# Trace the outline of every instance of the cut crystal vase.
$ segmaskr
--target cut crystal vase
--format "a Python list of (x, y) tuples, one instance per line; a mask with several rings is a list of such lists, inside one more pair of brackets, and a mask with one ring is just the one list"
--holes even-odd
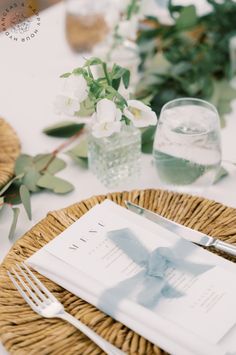
[(130, 182), (139, 175), (141, 168), (141, 131), (132, 125), (124, 125), (119, 133), (115, 133), (108, 137), (96, 138), (90, 133), (88, 147), (88, 152), (89, 168), (106, 187), (111, 188), (121, 186), (125, 183), (129, 183)]

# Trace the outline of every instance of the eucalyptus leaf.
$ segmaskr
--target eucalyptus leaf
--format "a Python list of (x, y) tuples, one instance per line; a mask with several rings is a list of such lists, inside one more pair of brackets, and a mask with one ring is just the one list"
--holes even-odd
[(87, 168), (88, 168), (88, 158), (79, 157), (72, 153), (73, 152), (68, 152), (67, 154), (74, 162), (82, 167)]
[(15, 167), (14, 169), (15, 175), (19, 175), (26, 172), (27, 170), (33, 166), (33, 157), (29, 155), (23, 154), (21, 154), (17, 159), (15, 163)]
[(15, 232), (18, 219), (20, 211), (20, 209), (18, 208), (12, 208), (13, 216), (12, 222), (9, 233), (8, 237), (11, 242), (14, 238), (14, 236)]
[(51, 174), (54, 174), (62, 170), (66, 167), (66, 165), (65, 161), (57, 157), (53, 156), (53, 154), (40, 154), (35, 157), (34, 160), (35, 167), (38, 172), (45, 170), (46, 167), (46, 171)]
[(7, 191), (12, 184), (16, 181), (20, 179), (25, 175), (23, 174), (21, 174), (17, 176), (10, 180), (0, 191), (0, 196), (2, 196), (5, 192), (6, 191)]
[(88, 140), (86, 139), (82, 139), (79, 144), (75, 145), (72, 149), (69, 150), (65, 153), (71, 153), (76, 156), (80, 158), (87, 158), (88, 156)]
[(19, 189), (21, 185), (21, 181), (14, 181), (8, 189), (5, 194), (5, 202), (12, 205), (18, 205), (22, 203), (19, 191)]
[(29, 191), (33, 192), (37, 192), (40, 190), (37, 186), (37, 182), (41, 176), (41, 174), (35, 169), (37, 168), (30, 168), (25, 174), (23, 178), (23, 183), (29, 190)]
[(82, 165), (82, 166), (87, 168), (88, 164), (88, 140), (86, 139), (84, 139), (80, 141), (80, 143), (75, 146), (71, 149), (66, 152), (66, 154), (72, 158), (77, 164)]
[(64, 194), (69, 192), (73, 190), (74, 188), (72, 184), (60, 178), (54, 176), (48, 173), (46, 173), (41, 177), (37, 183), (37, 186), (51, 190), (59, 194)]
[(27, 214), (29, 219), (31, 220), (32, 218), (31, 204), (30, 195), (29, 191), (25, 185), (21, 185), (19, 191), (22, 202), (23, 205)]
[(47, 135), (55, 137), (66, 137), (64, 138), (70, 137), (82, 130), (84, 126), (84, 124), (80, 124), (72, 121), (64, 121), (48, 127), (43, 130), (43, 132)]

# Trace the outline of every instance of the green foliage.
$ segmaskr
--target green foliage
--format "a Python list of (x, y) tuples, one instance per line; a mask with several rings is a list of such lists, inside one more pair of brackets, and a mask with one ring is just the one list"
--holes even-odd
[(51, 190), (56, 193), (59, 194), (64, 194), (72, 191), (74, 188), (72, 184), (68, 182), (63, 179), (57, 177), (49, 173), (46, 173), (42, 176), (41, 176), (37, 183), (37, 184), (39, 187)]
[(87, 139), (83, 139), (80, 143), (75, 146), (71, 149), (66, 152), (66, 154), (72, 158), (76, 163), (85, 167), (87, 167), (88, 163), (88, 143)]
[(20, 209), (18, 208), (12, 208), (13, 217), (12, 222), (9, 233), (9, 236), (8, 237), (10, 241), (13, 240), (15, 232), (18, 219), (20, 211)]
[(13, 239), (20, 211), (20, 209), (12, 206), (22, 203), (29, 219), (32, 219), (31, 202), (30, 196), (32, 192), (39, 192), (43, 189), (48, 189), (60, 194), (68, 193), (73, 190), (73, 185), (66, 181), (55, 176), (55, 174), (62, 170), (67, 166), (63, 159), (58, 158), (55, 154), (51, 153), (52, 154), (41, 154), (34, 156), (23, 154), (19, 156), (15, 163), (15, 177), (6, 184), (0, 191), (0, 209), (2, 209), (3, 205), (9, 205), (12, 210), (12, 218), (13, 216), (11, 227), (9, 233), (9, 240)]
[(195, 97), (207, 100), (215, 104), (219, 111), (222, 121), (222, 126), (224, 123), (223, 119), (225, 114), (231, 112), (231, 103), (232, 99), (236, 98), (236, 91), (231, 88), (229, 84), (230, 63), (229, 52), (229, 41), (232, 36), (236, 35), (235, 23), (236, 11), (236, 4), (233, 0), (228, 0), (218, 3), (213, 0), (207, 0), (212, 6), (212, 12), (197, 18), (195, 7), (193, 5), (187, 6), (175, 6), (169, 0), (169, 9), (174, 20), (172, 25), (162, 25), (157, 18), (149, 18), (150, 28), (141, 31), (138, 41), (141, 50), (142, 62), (141, 68), (143, 76), (137, 91), (137, 96), (141, 99), (147, 96), (152, 95), (151, 105), (154, 110), (159, 115), (161, 108), (167, 101), (181, 97)]
[(148, 154), (152, 153), (153, 147), (153, 143), (156, 127), (151, 126), (143, 130), (141, 138), (142, 138), (142, 152)]
[(185, 30), (194, 26), (197, 24), (197, 18), (196, 9), (194, 5), (190, 5), (183, 8), (182, 8), (176, 21), (176, 26), (177, 30), (182, 31), (180, 30)]
[(28, 217), (31, 221), (32, 218), (31, 203), (30, 197), (30, 193), (26, 186), (25, 185), (21, 185), (19, 191), (21, 200), (26, 212)]
[(48, 127), (43, 130), (43, 132), (47, 135), (55, 137), (70, 137), (72, 136), (83, 129), (84, 125), (85, 124), (79, 124), (74, 122), (68, 121), (64, 121)]

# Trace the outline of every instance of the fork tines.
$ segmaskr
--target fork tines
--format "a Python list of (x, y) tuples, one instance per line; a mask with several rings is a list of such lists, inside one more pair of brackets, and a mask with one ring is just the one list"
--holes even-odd
[(54, 297), (39, 280), (35, 276), (28, 267), (25, 263), (20, 264), (22, 265), (16, 264), (15, 268), (11, 267), (11, 271), (7, 271), (9, 277), (21, 295), (34, 310), (38, 305), (42, 306), (43, 302), (45, 302), (50, 299), (52, 300)]

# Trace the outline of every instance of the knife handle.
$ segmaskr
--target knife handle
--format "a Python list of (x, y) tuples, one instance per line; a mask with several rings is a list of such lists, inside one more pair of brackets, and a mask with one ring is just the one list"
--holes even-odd
[(236, 246), (230, 244), (219, 240), (217, 240), (216, 242), (215, 240), (214, 247), (219, 250), (227, 253), (231, 255), (236, 256)]

